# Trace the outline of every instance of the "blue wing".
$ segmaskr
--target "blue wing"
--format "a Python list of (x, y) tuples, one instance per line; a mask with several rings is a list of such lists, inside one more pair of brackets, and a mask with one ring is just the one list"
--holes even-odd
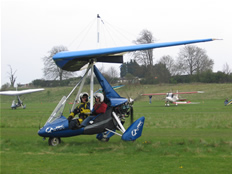
[(117, 63), (123, 63), (123, 54), (127, 52), (135, 51), (139, 50), (143, 50), (173, 46), (182, 45), (195, 43), (212, 41), (215, 39), (200, 39), (198, 40), (177, 41), (175, 42), (156, 43), (144, 44), (136, 45), (119, 47), (107, 48), (91, 50), (79, 51), (68, 51), (60, 52), (54, 55), (53, 59), (60, 68), (64, 70), (71, 71), (78, 71), (78, 70), (92, 59), (96, 59), (94, 60), (98, 62)]

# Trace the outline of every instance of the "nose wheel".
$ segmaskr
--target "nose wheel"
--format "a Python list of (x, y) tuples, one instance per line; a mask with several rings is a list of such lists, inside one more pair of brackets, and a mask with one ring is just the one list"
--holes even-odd
[(48, 141), (48, 144), (51, 146), (56, 146), (61, 143), (61, 139), (58, 137), (50, 137)]

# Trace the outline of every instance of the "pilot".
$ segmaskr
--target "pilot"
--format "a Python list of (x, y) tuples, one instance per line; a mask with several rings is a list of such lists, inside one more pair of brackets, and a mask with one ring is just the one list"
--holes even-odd
[[(89, 116), (90, 112), (90, 103), (88, 101), (89, 96), (87, 92), (84, 92), (80, 94), (80, 99), (81, 103), (72, 111), (74, 112), (71, 112), (68, 118), (69, 124), (69, 128), (71, 129), (75, 129), (79, 128), (79, 126), (83, 121), (84, 120)], [(78, 119), (73, 119), (78, 113), (79, 115)]]
[(86, 126), (89, 122), (92, 119), (99, 114), (103, 114), (105, 113), (107, 108), (107, 104), (104, 101), (104, 95), (101, 93), (96, 93), (94, 96), (95, 100), (95, 104), (94, 104), (91, 116), (90, 116), (86, 119), (85, 119), (81, 125), (84, 126)]

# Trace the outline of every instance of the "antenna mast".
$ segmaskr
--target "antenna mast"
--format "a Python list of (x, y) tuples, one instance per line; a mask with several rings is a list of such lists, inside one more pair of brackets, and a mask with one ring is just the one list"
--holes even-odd
[(100, 48), (100, 20), (104, 25), (104, 23), (99, 14), (97, 14), (97, 47)]

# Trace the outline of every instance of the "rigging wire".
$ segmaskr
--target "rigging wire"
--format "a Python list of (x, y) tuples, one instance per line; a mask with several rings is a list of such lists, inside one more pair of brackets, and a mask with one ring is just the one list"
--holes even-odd
[(123, 44), (128, 45), (129, 43), (133, 43), (133, 40), (130, 38), (136, 38), (136, 36), (131, 32), (127, 31), (121, 27), (114, 25), (110, 23), (104, 19), (104, 20), (99, 16), (98, 18), (94, 17), (94, 19), (90, 21), (86, 27), (70, 42), (69, 47), (73, 46), (75, 41), (79, 39), (79, 43), (77, 47), (74, 48), (79, 49), (83, 43), (87, 38), (87, 36), (92, 28), (95, 26), (97, 26), (97, 19), (100, 18), (100, 25), (101, 23), (100, 27), (102, 31), (100, 33), (103, 37), (100, 38), (101, 42), (98, 43), (105, 46), (104, 47), (114, 46), (118, 46)]
[(96, 18), (95, 18), (92, 20), (91, 21), (78, 35), (77, 35), (69, 45), (69, 47), (72, 46), (75, 41), (80, 38), (81, 35), (85, 32), (86, 32), (84, 35), (84, 36), (80, 42), (77, 48), (78, 49), (83, 42), (86, 37), (86, 36), (91, 28), (92, 28), (94, 23), (96, 22)]
[[(100, 37), (101, 42), (97, 43), (98, 44), (98, 48), (101, 48), (104, 44), (104, 47), (121, 46), (122, 46), (124, 42), (124, 45), (127, 45), (133, 43), (133, 40), (130, 38), (136, 38), (135, 34), (133, 34), (130, 30), (130, 32), (125, 30), (123, 27), (117, 26), (110, 23), (104, 19), (102, 19), (98, 14), (97, 19), (95, 16), (93, 20), (91, 20), (88, 24), (72, 41), (69, 45), (69, 47), (72, 46), (77, 48), (75, 49), (79, 49), (87, 39), (87, 36), (92, 28), (95, 26), (96, 28), (99, 27), (100, 30), (98, 31), (99, 30), (96, 31), (100, 33), (96, 33), (102, 35), (101, 39)], [(76, 42), (77, 39), (79, 43), (77, 47), (73, 45)], [(100, 26), (97, 26), (98, 18), (100, 18), (99, 24), (101, 24)]]
[[(110, 23), (104, 20), (105, 21), (105, 24), (108, 24), (108, 25), (105, 25), (107, 28), (106, 28), (109, 34), (112, 36), (112, 34), (111, 33), (113, 32), (113, 35), (118, 36), (118, 37), (114, 37), (120, 39), (119, 41), (123, 41), (124, 38), (124, 43), (126, 41), (130, 43), (132, 42), (131, 38), (129, 36), (132, 36), (133, 38), (136, 38), (136, 36), (132, 34), (131, 32), (125, 30), (126, 30), (120, 27), (116, 26), (115, 25), (111, 24)], [(122, 39), (120, 39), (121, 37)], [(111, 32), (111, 31), (113, 31)], [(113, 37), (112, 38), (113, 39)], [(111, 32), (111, 33), (110, 32)]]

